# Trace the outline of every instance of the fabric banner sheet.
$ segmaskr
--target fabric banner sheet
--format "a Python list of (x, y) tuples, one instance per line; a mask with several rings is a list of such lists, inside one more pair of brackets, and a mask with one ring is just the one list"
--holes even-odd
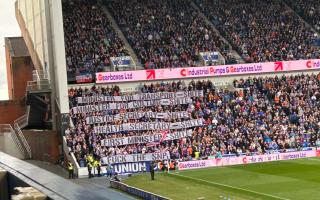
[(170, 155), (169, 151), (164, 152), (149, 153), (143, 154), (136, 154), (118, 155), (104, 157), (101, 159), (103, 164), (123, 163), (133, 162), (137, 162), (150, 161), (170, 160)]
[(125, 103), (112, 103), (93, 105), (77, 106), (72, 108), (71, 110), (73, 114), (82, 113), (98, 112), (99, 111), (110, 110), (131, 109), (141, 108), (146, 107), (161, 106), (159, 105), (165, 106), (184, 105), (193, 103), (192, 99), (188, 98), (177, 98), (175, 99), (163, 99), (159, 100), (141, 101), (136, 101)]
[(100, 95), (84, 97), (77, 97), (77, 100), (78, 104), (88, 104), (106, 102), (117, 102), (138, 101), (150, 100), (171, 99), (187, 98), (198, 97), (203, 97), (204, 95), (203, 91), (201, 90), (195, 90), (193, 91), (170, 92), (166, 92), (148, 93), (135, 94), (131, 95), (113, 96), (108, 96)]
[(177, 112), (165, 112), (163, 113), (159, 112), (155, 112), (149, 111), (151, 112), (128, 112), (121, 114), (112, 115), (98, 116), (94, 116), (86, 117), (86, 124), (94, 124), (101, 123), (112, 122), (116, 120), (127, 119), (139, 119), (143, 117), (154, 119), (186, 119), (190, 118), (189, 113), (185, 111)]
[[(160, 133), (158, 134), (149, 135), (141, 136), (137, 136), (127, 137), (117, 138), (105, 139), (101, 141), (101, 146), (105, 146), (110, 147), (126, 145), (133, 144), (142, 143), (146, 143), (160, 141), (161, 137), (162, 139), (162, 134)], [(173, 132), (174, 133), (168, 133), (165, 138), (164, 140), (166, 141), (169, 140), (174, 140), (184, 138), (192, 135), (192, 131), (190, 128), (189, 130)]]
[(125, 131), (133, 131), (154, 130), (160, 130), (185, 129), (195, 127), (203, 126), (204, 125), (204, 121), (201, 117), (200, 119), (196, 119), (179, 122), (172, 123), (166, 122), (149, 122), (131, 123), (127, 123), (119, 125), (115, 125), (95, 126), (94, 128), (94, 132), (97, 133), (103, 133), (107, 134), (120, 132)]

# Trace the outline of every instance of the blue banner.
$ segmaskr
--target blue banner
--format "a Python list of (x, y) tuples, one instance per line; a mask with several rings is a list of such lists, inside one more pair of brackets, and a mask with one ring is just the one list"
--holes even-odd
[(214, 62), (218, 60), (218, 53), (216, 52), (211, 52), (207, 53), (203, 53), (199, 54), (203, 56), (202, 57), (205, 62), (209, 62), (210, 61)]
[(123, 56), (121, 57), (114, 57), (110, 58), (110, 60), (114, 66), (122, 67), (127, 66), (129, 66), (131, 62), (131, 57), (129, 56)]
[[(112, 164), (113, 173), (122, 174), (129, 174), (143, 172), (149, 172), (150, 170), (150, 166), (151, 162), (147, 161), (149, 162), (130, 162), (126, 163)], [(155, 166), (155, 171), (159, 170), (158, 169), (158, 165)]]

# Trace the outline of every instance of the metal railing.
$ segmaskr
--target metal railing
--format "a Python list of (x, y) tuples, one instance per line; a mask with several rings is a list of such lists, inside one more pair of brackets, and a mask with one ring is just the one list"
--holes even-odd
[(46, 90), (50, 90), (51, 88), (48, 80), (41, 80), (39, 81), (28, 81), (27, 84), (27, 91), (33, 91)]
[(32, 158), (32, 154), (31, 149), (24, 136), (21, 130), (21, 129), (17, 123), (14, 123), (14, 130), (15, 130), (14, 132), (16, 136), (17, 136), (20, 143), (22, 147), (24, 154), (27, 159), (31, 159)]
[(11, 133), (12, 128), (10, 124), (0, 124), (0, 133)]
[(34, 91), (45, 90), (49, 90), (51, 89), (50, 84), (50, 80), (48, 78), (47, 73), (46, 73), (43, 71), (33, 70), (32, 72), (33, 80), (27, 82), (27, 91)]
[(48, 79), (47, 74), (48, 73), (46, 73), (42, 70), (33, 70), (32, 73), (33, 77), (33, 81), (38, 81), (44, 79)]
[(30, 106), (27, 106), (26, 112), (27, 113), (23, 115), (14, 121), (14, 125), (16, 123), (18, 124), (20, 128), (25, 128), (28, 124), (30, 110)]
[(25, 158), (27, 158), (23, 147), (16, 133), (10, 124), (0, 124), (0, 133), (5, 134), (10, 134), (10, 136), (12, 140), (17, 147), (21, 154), (24, 155)]
[(24, 154), (26, 158), (31, 159), (32, 155), (31, 149), (24, 136), (21, 130), (21, 129), (26, 127), (28, 124), (29, 117), (30, 111), (30, 106), (27, 106), (26, 113), (14, 121), (14, 133), (18, 139), (19, 142), (22, 147)]

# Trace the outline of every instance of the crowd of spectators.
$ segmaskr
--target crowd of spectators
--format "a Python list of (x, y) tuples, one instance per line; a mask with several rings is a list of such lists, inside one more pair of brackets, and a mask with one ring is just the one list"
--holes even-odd
[[(312, 44), (315, 34), (298, 16), (284, 5), (281, 1), (273, 0), (194, 0), (200, 9), (209, 19), (226, 39), (231, 42), (233, 46), (239, 53), (243, 57), (246, 62), (257, 62), (283, 60), (293, 60), (315, 58), (320, 58), (319, 49), (315, 48)], [(319, 21), (317, 16), (317, 11), (320, 7), (316, 7), (317, 3), (311, 3), (303, 1), (299, 1), (303, 7), (305, 13), (309, 14), (310, 20), (319, 25)]]
[[(191, 0), (178, 0), (174, 1), (166, 0), (159, 1), (155, 0), (105, 0), (104, 5), (108, 8), (137, 55), (140, 62), (147, 68), (164, 68), (194, 66), (201, 64), (199, 52), (220, 52), (225, 59), (227, 64), (236, 63), (235, 58), (230, 48), (202, 15), (204, 14), (225, 39), (230, 42), (233, 48), (241, 55), (245, 62), (262, 62), (269, 61), (320, 58), (319, 48), (313, 45), (317, 37), (316, 33), (302, 21), (299, 15), (313, 26), (316, 31), (320, 30), (319, 18), (320, 10), (320, 3), (315, 0), (311, 0), (306, 3), (301, 0), (284, 0), (296, 13), (287, 7), (281, 0), (193, 0), (200, 10), (193, 7)], [(63, 13), (66, 49), (66, 62), (69, 75), (89, 74), (98, 71), (104, 71), (104, 67), (110, 65), (110, 57), (116, 57), (129, 55), (122, 40), (118, 36), (102, 9), (96, 0), (72, 0), (63, 2)]]
[[(320, 145), (320, 74), (314, 75), (305, 75), (304, 74), (276, 77), (239, 79), (234, 81), (234, 89), (218, 89), (209, 81), (202, 81), (186, 83), (184, 81), (146, 85), (142, 86), (139, 93), (146, 93), (164, 91), (172, 92), (181, 91), (201, 90), (205, 93), (203, 97), (193, 97), (193, 102), (188, 105), (170, 106), (160, 106), (148, 108), (143, 108), (140, 110), (164, 111), (186, 111), (190, 114), (190, 118), (196, 119), (203, 118), (205, 125), (200, 127), (192, 128), (192, 136), (172, 141), (165, 141), (151, 147), (146, 144), (138, 144), (109, 147), (101, 146), (101, 140), (107, 138), (154, 134), (153, 130), (115, 133), (111, 134), (98, 134), (93, 132), (94, 125), (88, 125), (84, 120), (86, 116), (105, 114), (113, 115), (120, 112), (119, 110), (111, 111), (107, 110), (93, 113), (70, 114), (75, 127), (67, 130), (66, 135), (68, 146), (72, 149), (81, 165), (85, 165), (85, 157), (90, 153), (96, 158), (113, 155), (155, 152), (169, 150), (172, 159), (189, 160), (198, 152), (201, 158), (212, 156), (228, 154), (260, 154), (289, 149), (298, 149), (311, 146)], [(100, 95), (113, 96), (123, 95), (118, 87), (93, 87), (89, 89), (75, 88), (69, 90), (70, 107), (78, 106), (76, 97)], [(128, 123), (120, 119), (107, 124), (115, 124)], [(153, 120), (146, 118), (129, 121), (134, 122), (143, 121), (147, 122)], [(172, 123), (172, 119), (164, 119), (164, 120)], [(141, 111), (138, 109), (126, 111)]]
[(319, 32), (320, 30), (320, 2), (317, 0), (308, 0), (307, 2), (302, 0), (285, 0), (286, 3), (294, 10), (312, 26), (316, 29), (315, 30)]
[(105, 5), (107, 6), (138, 56), (142, 64), (147, 68), (166, 68), (177, 67), (196, 66), (199, 62), (199, 52), (211, 52), (218, 51), (226, 58), (226, 63), (234, 63), (236, 62), (230, 51), (229, 47), (204, 19), (198, 11), (192, 7), (188, 0), (177, 0), (173, 1), (169, 0), (134, 0), (130, 1), (122, 0), (106, 1)]
[(103, 70), (103, 68), (110, 65), (110, 57), (126, 56), (128, 53), (122, 40), (118, 36), (108, 19), (103, 12), (100, 7), (97, 7), (96, 0), (71, 0), (63, 2), (63, 14), (66, 49), (66, 62), (68, 74), (74, 77), (80, 74), (85, 74)]

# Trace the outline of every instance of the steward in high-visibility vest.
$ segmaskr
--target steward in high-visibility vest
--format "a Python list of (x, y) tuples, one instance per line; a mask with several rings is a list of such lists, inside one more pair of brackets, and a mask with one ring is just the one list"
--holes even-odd
[(199, 159), (200, 152), (196, 151), (195, 154), (195, 159)]
[(74, 176), (74, 168), (72, 163), (70, 162), (68, 162), (68, 166), (67, 166), (69, 174), (69, 179), (73, 178), (72, 179), (75, 177)]
[(94, 160), (93, 159), (92, 155), (88, 155), (87, 158), (87, 163), (91, 163), (92, 164)]

